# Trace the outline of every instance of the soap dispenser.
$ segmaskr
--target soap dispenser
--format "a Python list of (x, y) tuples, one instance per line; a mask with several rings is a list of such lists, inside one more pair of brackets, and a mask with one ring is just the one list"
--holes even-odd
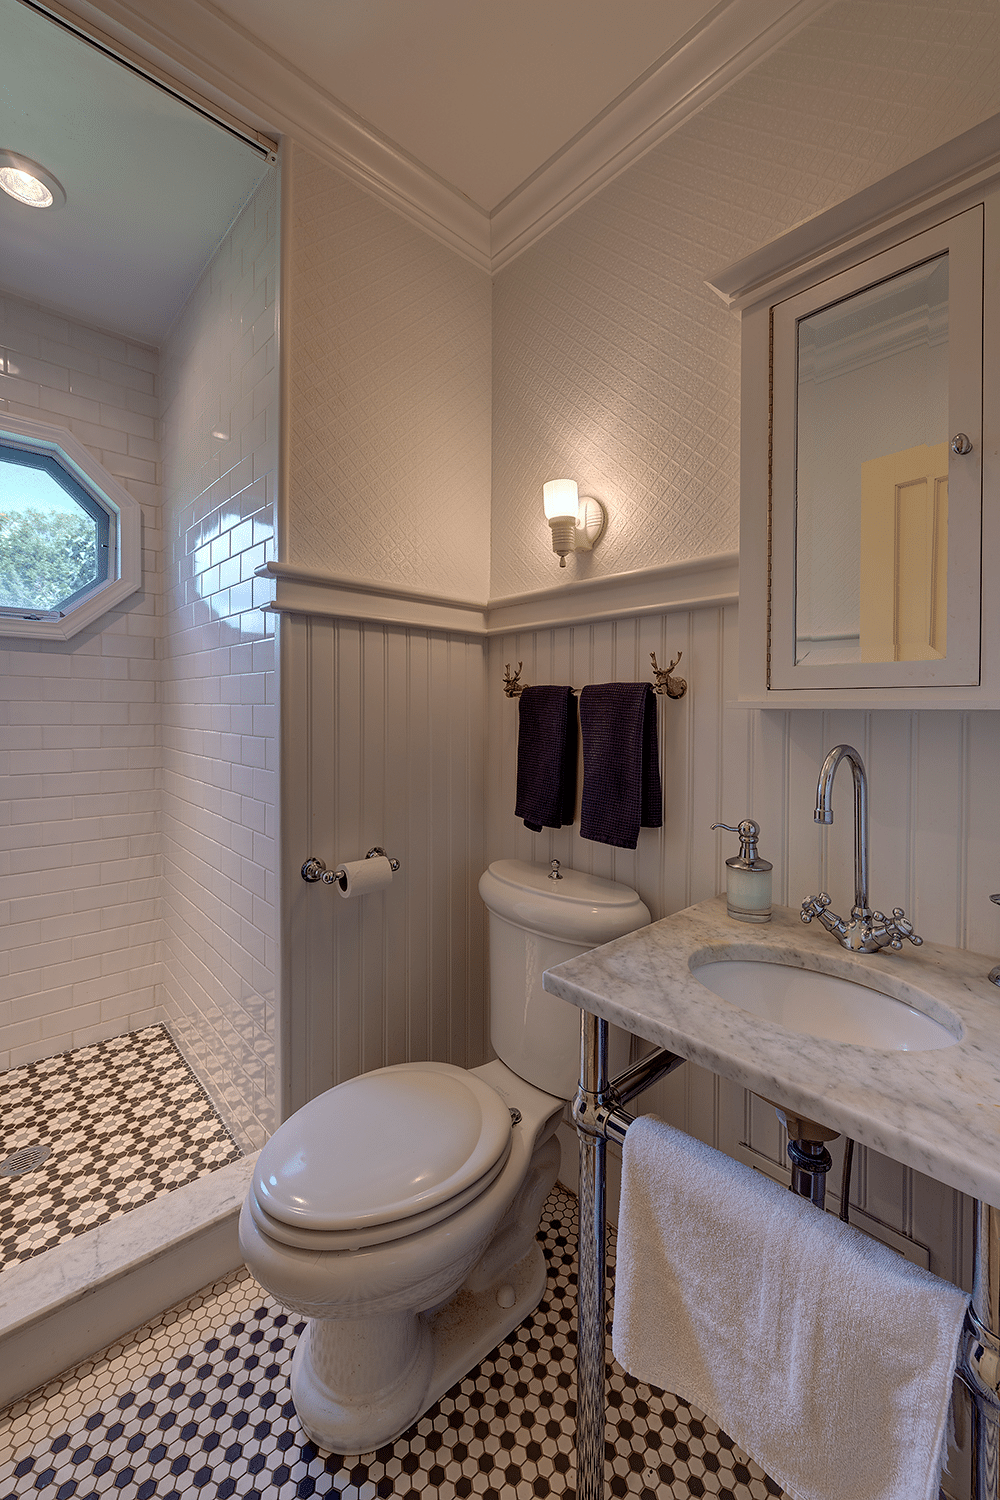
[(741, 841), (739, 854), (726, 861), (727, 877), (727, 911), (730, 918), (744, 922), (763, 923), (771, 920), (772, 881), (772, 864), (758, 856), (757, 843), (760, 831), (759, 823), (751, 819), (744, 819), (736, 828), (721, 824), (712, 825), (712, 830), (721, 829), (737, 833)]

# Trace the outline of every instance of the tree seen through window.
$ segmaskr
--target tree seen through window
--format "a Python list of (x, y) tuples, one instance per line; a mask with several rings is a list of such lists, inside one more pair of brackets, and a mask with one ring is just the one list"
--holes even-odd
[(108, 515), (52, 456), (6, 447), (0, 450), (0, 608), (59, 610), (108, 577)]

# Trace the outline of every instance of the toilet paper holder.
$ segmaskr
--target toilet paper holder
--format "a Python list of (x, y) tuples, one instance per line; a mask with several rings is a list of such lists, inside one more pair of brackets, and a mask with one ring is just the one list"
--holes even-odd
[[(328, 885), (336, 883), (340, 884), (342, 889), (346, 888), (346, 875), (341, 865), (330, 871), (322, 859), (314, 856), (307, 859), (301, 868), (302, 879), (311, 883), (322, 881)], [(400, 869), (400, 860), (389, 857), (381, 846), (374, 846), (367, 851), (365, 858), (383, 857), (388, 858), (393, 874)]]

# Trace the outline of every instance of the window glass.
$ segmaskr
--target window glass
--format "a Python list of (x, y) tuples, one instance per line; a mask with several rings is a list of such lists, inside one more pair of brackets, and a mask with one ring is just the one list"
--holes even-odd
[(110, 515), (53, 456), (4, 446), (0, 448), (0, 609), (61, 611), (107, 579), (113, 540)]

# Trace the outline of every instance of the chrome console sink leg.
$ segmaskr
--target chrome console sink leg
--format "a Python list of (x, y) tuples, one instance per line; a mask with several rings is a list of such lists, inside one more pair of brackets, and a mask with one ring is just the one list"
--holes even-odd
[(977, 1200), (975, 1207), (975, 1254), (972, 1305), (967, 1315), (959, 1357), (958, 1373), (973, 1394), (974, 1468), (973, 1500), (1000, 1500), (1000, 1209)]
[(598, 1105), (604, 1102), (608, 1087), (607, 1066), (608, 1023), (581, 1010), (581, 1080), (574, 1108), (580, 1152), (578, 1251), (578, 1340), (577, 1357), (576, 1500), (604, 1500), (606, 1292), (605, 1253), (606, 1223), (606, 1138), (591, 1124)]
[(576, 1500), (605, 1500), (606, 1269), (606, 1150), (608, 1138), (622, 1145), (633, 1118), (621, 1106), (679, 1067), (685, 1059), (662, 1048), (648, 1054), (611, 1081), (608, 1077), (608, 1022), (581, 1010), (581, 1072), (572, 1110), (580, 1147), (578, 1272)]

